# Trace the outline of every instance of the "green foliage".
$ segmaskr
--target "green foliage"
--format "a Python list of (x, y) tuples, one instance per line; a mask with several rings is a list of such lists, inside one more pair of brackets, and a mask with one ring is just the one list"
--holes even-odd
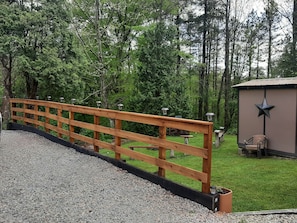
[(288, 41), (280, 58), (276, 61), (276, 65), (272, 75), (275, 77), (293, 77), (297, 76), (297, 63), (296, 52), (294, 51), (292, 43)]
[[(139, 59), (137, 76), (135, 79), (135, 89), (133, 94), (130, 98), (129, 105), (129, 110), (144, 113), (162, 115), (161, 108), (164, 107), (168, 107), (169, 111), (168, 116), (178, 116), (188, 117), (189, 112), (189, 108), (187, 105), (187, 98), (185, 94), (185, 82), (184, 77), (178, 75), (176, 70), (178, 53), (175, 42), (176, 30), (174, 26), (168, 26), (161, 22), (151, 26), (139, 39), (138, 60)], [(157, 130), (152, 127), (144, 127), (138, 124), (133, 124), (132, 129), (136, 129), (141, 132), (145, 132), (148, 134), (154, 134)]]
[(2, 58), (5, 54), (11, 54), (16, 52), (18, 48), (18, 43), (22, 41), (21, 37), (22, 33), (21, 30), (23, 26), (21, 21), (22, 15), (23, 14), (18, 8), (13, 5), (11, 7), (7, 2), (5, 3), (1, 3), (0, 20), (0, 54)]
[(151, 125), (142, 124), (138, 123), (133, 123), (129, 122), (127, 127), (128, 127), (129, 131), (136, 132), (136, 133), (140, 133), (152, 136), (158, 136), (159, 130), (159, 128)]
[(68, 3), (65, 1), (57, 1), (51, 2), (39, 0), (41, 1), (23, 1), (17, 4), (13, 3), (9, 5), (2, 3), (3, 9), (1, 19), (0, 31), (2, 35), (0, 39), (0, 53), (8, 52), (13, 59), (13, 73), (19, 75), (16, 83), (13, 87), (17, 97), (23, 96), (33, 98), (38, 94), (43, 98), (50, 94), (53, 98), (59, 98), (60, 96), (81, 98), (84, 94), (84, 84), (81, 80), (82, 72), (82, 68), (86, 64), (81, 55), (76, 54), (78, 51), (74, 41), (73, 35), (69, 29), (70, 17), (65, 7)]
[(153, 29), (146, 31), (139, 39), (139, 63), (137, 77), (135, 81), (136, 88), (129, 105), (134, 107), (134, 111), (153, 114), (161, 114), (161, 107), (169, 107), (171, 114), (183, 115), (188, 113), (187, 108), (184, 104), (182, 109), (180, 103), (185, 97), (183, 89), (184, 89), (183, 83), (184, 83), (180, 77), (176, 75), (177, 57), (177, 53), (174, 42), (176, 31), (173, 26), (167, 26), (162, 23), (158, 23)]
[[(74, 27), (90, 63), (89, 73), (86, 77), (86, 100), (89, 105), (94, 105), (96, 100), (102, 100), (102, 107), (109, 108), (115, 108), (118, 103), (124, 103), (126, 107), (129, 96), (133, 87), (134, 74), (133, 69), (135, 62), (133, 51), (133, 41), (135, 41), (137, 27), (142, 27), (147, 15), (149, 11), (147, 6), (148, 2), (144, 0), (134, 1), (129, 0), (127, 1), (105, 1), (95, 1), (95, 8), (94, 1), (87, 1), (75, 0), (72, 9)], [(96, 16), (99, 10), (100, 15)]]
[[(71, 98), (76, 98), (80, 105), (96, 106), (96, 101), (101, 99), (103, 108), (117, 109), (117, 103), (124, 103), (124, 110), (161, 115), (161, 107), (169, 107), (169, 116), (178, 116), (204, 119), (205, 112), (211, 111), (216, 114), (216, 124), (230, 126), (229, 131), (236, 132), (236, 121), (237, 95), (229, 92), (231, 86), (244, 80), (245, 75), (259, 78), (266, 77), (260, 64), (267, 55), (267, 29), (269, 18), (276, 26), (278, 22), (276, 15), (277, 5), (267, 9), (262, 15), (252, 10), (243, 22), (240, 18), (240, 14), (234, 8), (226, 9), (227, 5), (217, 1), (140, 0), (136, 1), (130, 0), (121, 1), (115, 0), (76, 0), (72, 1), (24, 0), (22, 1), (0, 1), (0, 55), (3, 73), (4, 94), (16, 97), (25, 97), (45, 99), (49, 95), (56, 101), (63, 96), (66, 102), (70, 102)], [(275, 63), (272, 76), (296, 76), (296, 57), (292, 45), (292, 40), (288, 37), (283, 55)], [(228, 73), (224, 73), (221, 64), (224, 59), (222, 55), (230, 57)], [(229, 18), (229, 49), (225, 49), (227, 39), (224, 18)], [(133, 129), (149, 129), (144, 126), (133, 125)], [(147, 130), (153, 134), (155, 129)]]

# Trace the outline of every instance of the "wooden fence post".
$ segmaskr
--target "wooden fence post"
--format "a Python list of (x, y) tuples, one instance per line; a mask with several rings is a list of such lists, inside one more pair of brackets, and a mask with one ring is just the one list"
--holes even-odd
[(30, 118), (30, 115), (26, 113), (26, 111), (25, 110), (30, 108), (31, 107), (27, 104), (25, 102), (23, 106), (24, 112), (23, 116), (25, 125), (30, 125), (28, 124), (30, 123), (26, 122), (25, 121), (26, 118)]
[(22, 107), (23, 111), (22, 120), (24, 125), (28, 125), (27, 124), (25, 121), (26, 115), (26, 111), (25, 113), (26, 106), (25, 102), (23, 102)]
[(203, 172), (207, 174), (207, 181), (206, 183), (202, 183), (202, 192), (206, 193), (210, 193), (210, 187), (211, 173), (211, 169), (212, 151), (212, 125), (209, 125), (208, 128), (208, 134), (204, 134), (204, 145), (203, 147), (207, 149), (208, 153), (207, 160), (205, 157), (203, 160)]
[[(57, 119), (58, 122), (57, 125), (60, 131), (62, 128), (62, 122), (60, 120), (62, 117), (62, 109), (60, 108), (58, 108), (57, 113), (58, 119), (57, 117), (58, 121)], [(62, 138), (62, 135), (59, 131), (58, 136), (60, 138)]]
[[(159, 129), (159, 138), (162, 139), (166, 139), (166, 130), (167, 130), (165, 126), (160, 126)], [(159, 159), (166, 160), (166, 148), (162, 147), (159, 147)], [(165, 177), (165, 169), (160, 167), (158, 169), (158, 176)]]
[[(99, 147), (95, 145), (95, 140), (99, 139), (100, 141), (100, 133), (96, 131), (94, 131), (94, 141), (93, 145), (94, 149), (94, 152), (99, 152)], [(94, 125), (98, 126), (100, 123), (100, 117), (99, 117), (95, 115), (94, 116)]]
[(50, 119), (48, 118), (49, 116), (50, 110), (48, 106), (45, 107), (45, 129), (48, 134), (49, 132), (49, 130), (46, 126), (48, 123), (49, 125)]
[(74, 143), (74, 138), (72, 137), (71, 136), (72, 133), (74, 133), (74, 127), (75, 126), (71, 125), (71, 123), (74, 119), (74, 113), (73, 111), (69, 111), (69, 141), (72, 143)]
[[(115, 119), (115, 130), (118, 131), (116, 130), (121, 130), (122, 126), (122, 121), (118, 119)], [(115, 147), (117, 146), (121, 146), (121, 138), (116, 135), (118, 134), (115, 134)], [(115, 158), (116, 160), (120, 160), (121, 158), (121, 154), (116, 152), (115, 154)]]
[[(38, 114), (37, 116), (38, 108), (38, 104), (35, 104), (34, 107), (34, 113), (35, 111), (34, 117), (34, 119), (37, 123), (38, 119)], [(37, 124), (33, 125), (36, 127), (34, 128), (38, 128), (38, 125)]]
[[(16, 105), (16, 103), (11, 103), (11, 106), (10, 111), (14, 110), (12, 108), (16, 108), (17, 103)], [(16, 116), (18, 114), (16, 113), (18, 112), (14, 111), (12, 112), (12, 116)], [(11, 120), (15, 123), (18, 121), (15, 119)]]

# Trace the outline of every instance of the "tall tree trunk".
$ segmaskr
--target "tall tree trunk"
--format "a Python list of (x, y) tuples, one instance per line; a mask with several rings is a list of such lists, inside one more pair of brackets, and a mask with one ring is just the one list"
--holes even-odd
[(4, 123), (7, 123), (9, 121), (10, 113), (10, 108), (9, 99), (13, 97), (12, 88), (12, 57), (13, 56), (9, 55), (6, 57), (2, 57), (1, 61), (3, 77), (4, 95), (3, 97), (1, 109), (2, 117), (4, 121)]
[(293, 34), (292, 51), (292, 55), (295, 61), (294, 61), (295, 63), (293, 67), (293, 71), (291, 71), (295, 74), (297, 74), (297, 57), (296, 59), (297, 54), (296, 52), (297, 48), (296, 43), (297, 45), (297, 0), (294, 0), (293, 13), (293, 22), (292, 26), (293, 30)]
[(267, 77), (268, 79), (271, 75), (271, 71), (272, 63), (271, 59), (272, 53), (272, 27), (276, 9), (276, 4), (274, 0), (268, 0), (267, 5), (267, 13), (268, 37), (268, 50), (267, 67)]
[(32, 77), (28, 72), (25, 72), (24, 75), (26, 83), (26, 91), (27, 97), (31, 99), (35, 99), (37, 95), (38, 83), (38, 81), (37, 81), (33, 78)]
[(230, 57), (229, 59), (230, 51), (229, 53), (230, 43), (230, 33), (229, 26), (230, 8), (230, 4), (231, 6), (230, 0), (226, 0), (225, 17), (225, 63), (225, 68), (224, 72), (225, 82), (225, 106), (224, 125), (226, 129), (228, 129), (230, 125), (230, 110), (229, 103), (230, 99), (231, 77), (229, 69), (229, 65)]
[(217, 96), (218, 89), (217, 85), (218, 79), (218, 67), (219, 51), (219, 39), (217, 36), (215, 46), (214, 64), (213, 69), (213, 86), (214, 96)]
[[(179, 52), (181, 51), (180, 40), (180, 16), (179, 13), (176, 17), (176, 26), (177, 32), (176, 36), (177, 46), (177, 51)], [(179, 53), (177, 54), (177, 58), (176, 73), (178, 77), (180, 74), (181, 61), (181, 57)]]
[(219, 119), (220, 121), (221, 113), (221, 105), (220, 107), (222, 99), (224, 90), (224, 80), (225, 78), (224, 73), (221, 78), (219, 90), (217, 98), (217, 112), (216, 116), (218, 120)]
[(270, 78), (271, 69), (272, 63), (271, 59), (272, 43), (272, 35), (271, 28), (269, 28), (269, 36), (268, 51), (268, 55), (267, 70), (267, 78)]
[[(206, 54), (206, 64), (205, 69), (206, 67), (205, 74), (205, 80), (204, 93), (205, 91), (204, 100), (204, 113), (209, 112), (209, 111), (214, 112), (211, 110), (209, 110), (209, 87), (211, 63), (211, 56), (212, 42), (212, 38), (206, 36), (207, 40), (206, 47), (207, 45)], [(208, 36), (210, 35), (210, 31), (208, 31)]]
[(259, 65), (260, 57), (260, 41), (258, 38), (257, 42), (258, 40), (257, 45), (257, 66), (256, 75), (256, 79), (260, 78), (259, 77), (259, 73), (260, 69)]
[(100, 97), (102, 101), (102, 106), (105, 108), (109, 107), (108, 106), (108, 102), (107, 89), (105, 77), (105, 68), (103, 59), (102, 48), (102, 42), (101, 38), (102, 38), (100, 27), (100, 2), (99, 0), (95, 0), (95, 21), (96, 37), (98, 50), (97, 55), (98, 64), (97, 65), (97, 72), (99, 77), (100, 89)]
[(13, 60), (11, 55), (9, 53), (9, 55), (2, 57), (1, 61), (2, 65), (3, 77), (3, 83), (6, 93), (7, 91), (7, 95), (10, 99), (13, 95), (12, 94), (12, 64)]
[(202, 50), (202, 67), (200, 72), (199, 89), (198, 109), (198, 119), (203, 119), (204, 108), (205, 108), (204, 104), (206, 100), (205, 99), (205, 90), (205, 81), (206, 69), (207, 55), (206, 57), (207, 51), (206, 53), (207, 45), (206, 47), (207, 42), (206, 37), (207, 39), (207, 31), (208, 9), (208, 5), (207, 0), (204, 0), (204, 10), (203, 25)]
[(250, 50), (249, 48), (248, 55), (248, 80), (251, 80), (252, 78), (252, 63), (253, 53), (251, 49), (252, 47), (252, 42), (249, 46)]

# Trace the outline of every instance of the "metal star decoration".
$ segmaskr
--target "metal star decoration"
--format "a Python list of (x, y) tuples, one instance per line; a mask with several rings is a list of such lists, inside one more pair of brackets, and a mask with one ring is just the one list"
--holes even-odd
[(269, 105), (268, 106), (267, 101), (265, 97), (262, 103), (263, 104), (256, 104), (256, 106), (259, 110), (258, 117), (262, 115), (269, 117), (270, 117), (270, 113), (269, 112), (271, 109), (275, 107), (276, 106)]

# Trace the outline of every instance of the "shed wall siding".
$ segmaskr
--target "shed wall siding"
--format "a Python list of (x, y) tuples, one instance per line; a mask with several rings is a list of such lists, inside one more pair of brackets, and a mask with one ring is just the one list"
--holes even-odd
[[(297, 123), (297, 89), (283, 89), (239, 89), (239, 97), (238, 140), (238, 144), (243, 144), (245, 139), (247, 139), (256, 134), (265, 134), (268, 138), (268, 149), (288, 154), (296, 154), (296, 139), (297, 131), (296, 127)], [(265, 116), (265, 123), (264, 120), (264, 115), (258, 116), (259, 111), (255, 104), (262, 104), (265, 94), (268, 105), (276, 106), (270, 110), (270, 118)]]
[(258, 117), (258, 110), (255, 104), (261, 104), (264, 97), (264, 93), (263, 89), (259, 89), (261, 90), (240, 90), (239, 93), (239, 112), (238, 141), (239, 143), (243, 143), (245, 139), (247, 139), (256, 134), (262, 134), (264, 130), (263, 125), (262, 116)]
[(270, 118), (266, 117), (266, 134), (269, 140), (269, 149), (275, 150), (288, 153), (295, 153), (296, 145), (296, 89), (266, 89), (266, 95), (267, 101), (269, 105), (273, 105), (275, 106), (270, 112)]

